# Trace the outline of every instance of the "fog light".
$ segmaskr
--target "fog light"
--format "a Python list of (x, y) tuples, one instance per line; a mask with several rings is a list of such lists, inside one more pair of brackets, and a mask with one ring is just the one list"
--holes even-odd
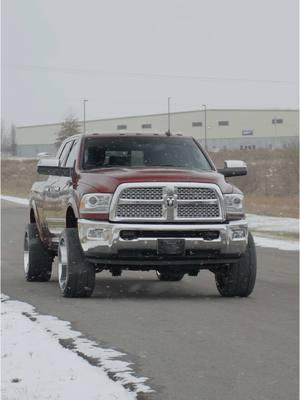
[(232, 239), (240, 239), (245, 238), (246, 234), (246, 231), (243, 229), (237, 229), (232, 231)]
[(103, 229), (93, 228), (89, 228), (87, 231), (87, 239), (96, 240), (103, 240), (104, 238), (104, 231)]

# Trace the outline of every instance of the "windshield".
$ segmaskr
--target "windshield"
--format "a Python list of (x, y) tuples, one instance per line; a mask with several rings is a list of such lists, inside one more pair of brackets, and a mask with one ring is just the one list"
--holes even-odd
[(86, 138), (83, 159), (83, 169), (96, 169), (104, 167), (169, 167), (184, 168), (202, 170), (210, 170), (212, 169), (207, 159), (192, 138), (160, 137), (132, 137), (94, 138), (90, 137)]

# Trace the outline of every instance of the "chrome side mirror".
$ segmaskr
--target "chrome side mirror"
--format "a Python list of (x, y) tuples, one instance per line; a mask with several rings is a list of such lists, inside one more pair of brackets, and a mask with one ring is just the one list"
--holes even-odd
[(240, 160), (225, 160), (224, 163), (224, 168), (222, 169), (218, 169), (218, 172), (222, 174), (226, 177), (242, 176), (247, 175), (247, 166), (245, 162)]
[(38, 163), (37, 168), (37, 172), (40, 174), (45, 175), (60, 176), (71, 177), (73, 169), (71, 168), (65, 167), (61, 167), (59, 161), (60, 160), (55, 158), (49, 159), (51, 158), (44, 158), (46, 159), (41, 159)]

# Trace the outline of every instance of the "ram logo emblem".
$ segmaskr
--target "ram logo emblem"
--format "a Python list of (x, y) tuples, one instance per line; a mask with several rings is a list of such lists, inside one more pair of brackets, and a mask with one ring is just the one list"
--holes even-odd
[(175, 201), (174, 197), (169, 196), (168, 198), (167, 196), (166, 203), (169, 208), (170, 207), (174, 207)]

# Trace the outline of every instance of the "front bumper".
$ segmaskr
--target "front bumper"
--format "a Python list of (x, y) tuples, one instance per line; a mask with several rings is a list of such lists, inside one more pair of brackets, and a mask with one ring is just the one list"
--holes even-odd
[[(248, 240), (248, 226), (246, 220), (234, 221), (218, 224), (143, 224), (115, 223), (83, 219), (78, 219), (78, 225), (79, 237), (83, 251), (87, 257), (92, 258), (94, 262), (98, 259), (99, 263), (118, 264), (130, 263), (133, 264), (152, 264), (156, 259), (162, 261), (172, 259), (185, 264), (196, 263), (197, 260), (209, 259), (213, 262), (221, 262), (228, 258), (236, 258), (241, 256), (245, 252)], [(185, 242), (185, 254), (180, 257), (174, 256), (169, 256), (163, 257), (158, 255), (158, 243), (160, 238), (174, 238), (179, 239), (183, 238)], [(132, 238), (128, 233), (133, 232)], [(127, 238), (123, 238), (126, 231)]]

